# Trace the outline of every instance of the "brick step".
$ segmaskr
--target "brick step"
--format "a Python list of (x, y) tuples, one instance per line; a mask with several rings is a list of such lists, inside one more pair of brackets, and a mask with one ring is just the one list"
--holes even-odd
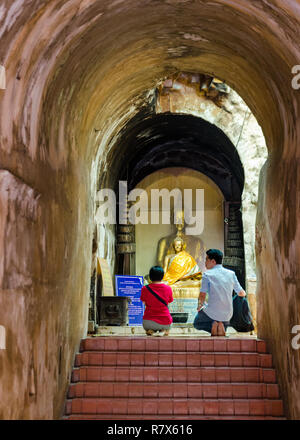
[[(180, 415), (174, 416), (163, 416), (155, 415), (155, 420), (286, 420), (285, 417), (259, 416), (207, 416), (202, 415), (194, 416), (190, 416)], [(75, 415), (71, 415), (67, 417), (63, 417), (63, 419), (68, 420), (137, 420), (137, 415), (119, 415), (103, 414), (99, 415), (83, 414), (77, 414)], [(152, 420), (153, 422), (154, 416), (152, 415), (139, 415), (138, 420)]]
[(98, 336), (93, 338), (87, 338), (82, 340), (80, 346), (80, 352), (87, 351), (107, 351), (120, 352), (124, 351), (151, 352), (155, 351), (180, 352), (248, 352), (267, 353), (265, 341), (256, 339), (216, 337), (198, 338), (174, 338), (170, 337), (162, 338), (156, 338), (144, 336), (136, 337), (125, 337)]
[(167, 398), (153, 399), (142, 398), (138, 399), (114, 398), (103, 398), (99, 399), (95, 398), (75, 398), (66, 402), (66, 415), (87, 414), (102, 414), (121, 415), (150, 415), (154, 416), (159, 415), (185, 415), (196, 416), (200, 415), (233, 416), (269, 416), (278, 417), (283, 416), (283, 406), (281, 400), (257, 399), (246, 400), (240, 399), (212, 400), (214, 399), (171, 399)]
[(234, 382), (253, 382), (276, 383), (276, 376), (275, 369), (271, 368), (251, 367), (163, 367), (112, 367), (114, 366), (92, 367), (88, 366), (73, 369), (72, 376), (72, 382), (143, 382)]
[(167, 397), (172, 398), (194, 398), (247, 399), (256, 399), (260, 398), (271, 399), (279, 399), (279, 390), (277, 384), (259, 383), (209, 383), (201, 384), (193, 382), (189, 383), (172, 382), (154, 383), (132, 382), (133, 383), (113, 382), (101, 382), (99, 383), (81, 383), (71, 384), (68, 393), (68, 398), (92, 397), (95, 398), (107, 397), (116, 398), (116, 397), (155, 398)]
[(144, 353), (134, 352), (100, 352), (86, 351), (76, 355), (75, 362), (75, 367), (86, 366), (193, 366), (197, 367), (204, 366), (231, 366), (272, 367), (272, 355), (263, 353), (247, 352), (238, 353), (236, 352), (220, 352), (216, 353), (208, 352), (148, 352)]

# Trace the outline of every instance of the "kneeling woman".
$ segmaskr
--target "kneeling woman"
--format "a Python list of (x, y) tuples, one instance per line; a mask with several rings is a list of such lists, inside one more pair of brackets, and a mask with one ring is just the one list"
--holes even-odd
[(164, 276), (164, 270), (159, 266), (155, 266), (150, 269), (149, 276), (151, 283), (147, 286), (143, 286), (141, 293), (141, 300), (145, 305), (145, 311), (143, 317), (143, 326), (146, 332), (146, 334), (151, 336), (155, 331), (164, 332), (164, 336), (168, 336), (171, 323), (173, 321), (167, 305), (173, 301), (173, 296), (171, 287), (163, 283), (162, 280)]

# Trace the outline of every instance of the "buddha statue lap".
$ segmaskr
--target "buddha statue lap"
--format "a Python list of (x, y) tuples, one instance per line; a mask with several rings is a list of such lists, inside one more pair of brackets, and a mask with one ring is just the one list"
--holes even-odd
[[(172, 244), (173, 248), (173, 254), (170, 254), (165, 257), (164, 268), (165, 275), (164, 275), (163, 281), (171, 286), (174, 293), (178, 288), (181, 290), (176, 293), (181, 296), (194, 296), (195, 292), (191, 295), (191, 288), (197, 288), (197, 296), (199, 293), (200, 281), (202, 277), (202, 274), (194, 258), (189, 253), (185, 251), (185, 244), (181, 237), (176, 237)], [(189, 289), (185, 292), (185, 295), (183, 295), (183, 290), (185, 288)]]

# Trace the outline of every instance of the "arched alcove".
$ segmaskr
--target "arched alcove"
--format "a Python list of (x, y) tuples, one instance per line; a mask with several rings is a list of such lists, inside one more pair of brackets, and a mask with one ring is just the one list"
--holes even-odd
[[(298, 30), (300, 16), (297, 2), (280, 0), (275, 3), (245, 0), (202, 2), (187, 0), (165, 0), (153, 7), (153, 2), (143, 0), (84, 2), (80, 0), (43, 2), (34, 0), (27, 2), (4, 2), (0, 21), (0, 63), (6, 68), (6, 90), (0, 90), (1, 169), (0, 173), (1, 217), (0, 239), (2, 252), (0, 261), (1, 323), (7, 330), (7, 346), (3, 362), (2, 390), (2, 418), (58, 418), (62, 413), (70, 371), (81, 337), (86, 336), (97, 182), (100, 174), (102, 186), (112, 187), (116, 179), (115, 160), (123, 154), (118, 137), (126, 123), (142, 111), (149, 117), (157, 83), (176, 71), (197, 71), (223, 79), (243, 98), (261, 126), (268, 146), (269, 157), (261, 173), (257, 226), (257, 253), (260, 336), (266, 339), (274, 357), (289, 417), (299, 418), (299, 353), (290, 347), (290, 330), (300, 319), (298, 292), (299, 286), (299, 205), (296, 184), (299, 173), (299, 119), (300, 95), (291, 85), (293, 65), (299, 64), (300, 55)], [(28, 378), (33, 368), (39, 394), (34, 397), (28, 395)]]
[[(136, 274), (140, 274), (144, 275), (148, 274), (150, 267), (157, 264), (158, 243), (160, 239), (176, 232), (174, 224), (174, 214), (169, 224), (162, 224), (162, 206), (160, 206), (159, 220), (159, 224), (151, 224), (151, 191), (165, 189), (171, 191), (175, 188), (181, 192), (183, 200), (181, 205), (184, 209), (184, 189), (192, 189), (193, 216), (195, 215), (196, 201), (196, 190), (200, 189), (204, 191), (204, 219), (203, 230), (200, 235), (195, 235), (195, 238), (200, 238), (206, 249), (211, 248), (216, 248), (221, 249), (224, 253), (224, 196), (220, 190), (214, 182), (202, 173), (188, 168), (177, 167), (169, 168), (164, 168), (147, 176), (138, 183), (136, 187), (145, 191), (148, 198), (148, 224), (135, 224), (136, 260)], [(200, 269), (203, 270), (204, 258), (198, 259), (194, 256)], [(171, 199), (170, 208), (170, 217), (172, 217), (174, 206)]]
[[(225, 250), (225, 258), (224, 263), (227, 267), (235, 270), (241, 283), (245, 288), (245, 267), (243, 225), (240, 211), (244, 182), (244, 172), (242, 164), (236, 149), (230, 140), (219, 128), (204, 120), (190, 115), (166, 114), (153, 114), (146, 118), (142, 114), (130, 120), (119, 135), (120, 151), (107, 157), (114, 165), (116, 181), (111, 184), (117, 195), (119, 181), (126, 181), (130, 192), (140, 181), (150, 174), (162, 169), (181, 166), (200, 172), (212, 180), (222, 193), (226, 204), (222, 208), (226, 217), (225, 230), (226, 241), (223, 245)], [(231, 234), (239, 242), (239, 246), (231, 246), (232, 240)], [(124, 273), (118, 261), (116, 268), (117, 273)], [(238, 226), (233, 226), (233, 233), (230, 226), (238, 221)], [(208, 248), (213, 246), (207, 243)], [(238, 219), (232, 218), (238, 215)]]

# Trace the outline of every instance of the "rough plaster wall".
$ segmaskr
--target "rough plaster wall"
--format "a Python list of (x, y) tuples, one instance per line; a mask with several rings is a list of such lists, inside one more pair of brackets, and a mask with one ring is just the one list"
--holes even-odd
[[(1, 231), (0, 235), (1, 257), (0, 294), (1, 323), (6, 329), (6, 350), (1, 352), (1, 370), (0, 393), (2, 401), (0, 415), (0, 419), (12, 419), (53, 418), (61, 413), (67, 385), (65, 381), (70, 379), (70, 367), (73, 363), (74, 350), (69, 350), (72, 346), (77, 348), (80, 337), (85, 335), (87, 309), (85, 299), (88, 289), (86, 271), (90, 262), (88, 257), (89, 243), (80, 250), (75, 239), (76, 234), (86, 241), (86, 233), (77, 229), (77, 225), (72, 224), (72, 220), (79, 221), (77, 214), (72, 217), (66, 210), (66, 200), (39, 193), (8, 171), (0, 170), (0, 193)], [(56, 394), (61, 396), (57, 402), (53, 399)], [(77, 209), (81, 212), (85, 209), (79, 205)], [(76, 281), (75, 270), (81, 283)]]
[(242, 196), (242, 210), (243, 218), (244, 240), (246, 267), (246, 279), (256, 279), (255, 245), (255, 226), (257, 209), (258, 195), (258, 187), (260, 171), (267, 158), (267, 152), (264, 138), (261, 129), (258, 125), (252, 113), (246, 113), (244, 124), (241, 132), (241, 136), (237, 146), (238, 151), (244, 166), (245, 179), (244, 190)]
[[(36, 262), (25, 267), (31, 281), (30, 286), (22, 288), (9, 287), (14, 268), (6, 266), (7, 250), (2, 248), (1, 270), (2, 274), (0, 324), (7, 328), (7, 349), (1, 351), (1, 381), (2, 385), (1, 416), (5, 418), (55, 418), (61, 415), (73, 359), (81, 338), (86, 333), (91, 263), (91, 248), (94, 224), (94, 198), (92, 165), (101, 144), (99, 172), (113, 172), (114, 164), (109, 162), (110, 151), (121, 146), (113, 139), (131, 115), (143, 104), (140, 98), (145, 91), (153, 89), (161, 79), (177, 71), (197, 71), (200, 65), (203, 73), (223, 78), (245, 100), (263, 130), (270, 155), (265, 170), (265, 205), (261, 191), (258, 203), (259, 212), (258, 231), (266, 248), (257, 249), (260, 302), (259, 336), (267, 339), (274, 356), (289, 417), (300, 417), (299, 400), (299, 352), (293, 351), (290, 344), (290, 327), (299, 321), (299, 277), (299, 227), (296, 222), (299, 211), (299, 194), (296, 185), (299, 168), (299, 92), (291, 88), (291, 68), (300, 60), (299, 37), (299, 9), (297, 1), (237, 0), (160, 0), (155, 3), (151, 0), (104, 0), (92, 2), (79, 0), (21, 1), (3, 0), (0, 7), (0, 64), (6, 68), (6, 89), (0, 91), (0, 168), (7, 171), (40, 195), (41, 216), (34, 227), (36, 239), (32, 241), (28, 258)], [(12, 219), (6, 215), (8, 209), (17, 213), (17, 197), (13, 196), (9, 206), (0, 212), (1, 239), (11, 238), (10, 232), (20, 220), (23, 227), (23, 236), (11, 241), (10, 248), (16, 265), (22, 267), (23, 251), (18, 256), (17, 247), (23, 246), (23, 237), (32, 233), (29, 220)], [(58, 379), (59, 344), (62, 348), (61, 374)], [(45, 265), (40, 247), (41, 236), (45, 241)], [(7, 196), (1, 190), (1, 204), (5, 207)], [(28, 388), (28, 371), (31, 384)]]
[(190, 85), (184, 84), (177, 81), (170, 91), (159, 97), (156, 109), (157, 113), (162, 113), (165, 111), (169, 111), (173, 113), (190, 114), (200, 117), (221, 129), (228, 137), (236, 148), (244, 169), (245, 179), (244, 188), (242, 196), (242, 205), (244, 236), (246, 278), (256, 278), (255, 249), (255, 226), (259, 176), (260, 170), (267, 157), (267, 149), (261, 128), (250, 110), (242, 99), (232, 88), (224, 101), (223, 107), (216, 105), (213, 101), (208, 99), (196, 92), (195, 88)]
[(256, 228), (256, 245), (257, 263), (260, 269), (257, 288), (259, 293), (257, 308), (259, 328), (259, 334), (266, 339), (269, 348), (274, 354), (275, 364), (280, 381), (285, 402), (289, 412), (289, 417), (293, 419), (300, 419), (300, 384), (299, 380), (300, 372), (300, 350), (292, 348), (292, 338), (296, 335), (292, 333), (292, 328), (300, 323), (300, 303), (299, 299), (300, 285), (299, 269), (300, 253), (299, 247), (300, 239), (300, 233), (299, 216), (294, 211), (300, 208), (299, 189), (300, 185), (299, 170), (299, 160), (291, 161), (276, 161), (273, 167), (277, 170), (272, 172), (272, 166), (268, 160), (261, 172), (260, 189), (259, 187), (260, 201), (258, 205)]
[(112, 276), (114, 272), (115, 262), (115, 229), (113, 226), (100, 224), (98, 225), (99, 237), (99, 247), (97, 255), (101, 258), (105, 258), (109, 265)]

